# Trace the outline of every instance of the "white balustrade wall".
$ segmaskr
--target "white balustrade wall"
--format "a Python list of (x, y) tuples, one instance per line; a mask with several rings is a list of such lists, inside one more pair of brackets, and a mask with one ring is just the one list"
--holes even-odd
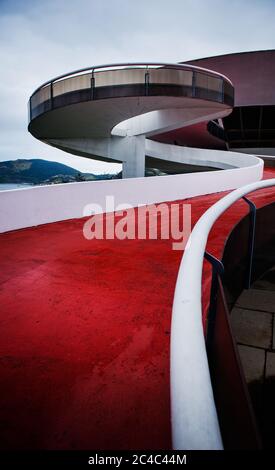
[[(107, 196), (113, 196), (115, 205), (131, 204), (133, 206), (183, 199), (206, 194), (234, 189), (262, 179), (263, 165), (262, 160), (254, 156), (234, 153), (234, 163), (238, 168), (208, 172), (185, 174), (157, 177), (135, 178), (117, 180), (71, 183), (3, 191), (0, 192), (0, 232), (35, 226), (58, 221), (83, 217), (84, 206), (91, 203), (100, 205), (102, 213), (106, 211), (105, 204)], [(194, 160), (202, 164), (209, 162), (209, 151), (197, 150)], [(214, 151), (216, 161), (226, 162), (225, 153), (232, 164), (232, 152), (225, 152)], [(187, 163), (192, 163), (191, 157)], [(202, 159), (205, 154), (205, 161)]]

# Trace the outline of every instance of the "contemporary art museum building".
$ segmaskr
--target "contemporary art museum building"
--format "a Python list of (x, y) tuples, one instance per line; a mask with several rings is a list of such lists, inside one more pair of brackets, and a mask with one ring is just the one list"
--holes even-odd
[[(109, 180), (39, 186), (0, 193), (1, 285), (2, 334), (1, 391), (1, 422), (9, 424), (2, 429), (1, 446), (5, 449), (167, 449), (186, 450), (259, 449), (272, 447), (274, 425), (275, 341), (274, 319), (275, 283), (275, 167), (275, 50), (236, 53), (175, 63), (129, 63), (94, 65), (50, 79), (36, 89), (30, 98), (28, 130), (34, 138), (73, 155), (122, 165), (121, 176)], [(92, 215), (107, 226), (112, 217), (119, 221), (131, 207), (133, 217), (141, 206), (149, 212), (154, 207), (157, 222), (159, 203), (167, 208), (162, 222), (167, 223), (175, 219), (175, 208), (188, 205), (191, 233), (184, 251), (172, 249), (172, 234), (147, 239), (135, 236), (120, 238), (84, 237), (83, 226)], [(111, 196), (115, 202), (115, 209), (105, 204)]]

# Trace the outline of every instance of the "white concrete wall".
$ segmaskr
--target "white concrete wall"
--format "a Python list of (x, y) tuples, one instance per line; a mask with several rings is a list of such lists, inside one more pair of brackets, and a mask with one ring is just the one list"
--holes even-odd
[(254, 165), (249, 167), (209, 172), (157, 177), (135, 178), (120, 180), (101, 181), (65, 184), (4, 191), (0, 192), (0, 232), (8, 231), (57, 221), (82, 217), (84, 208), (87, 204), (94, 203), (99, 204), (105, 213), (105, 196), (115, 196), (115, 205), (122, 204), (130, 204), (134, 206), (141, 204), (148, 204), (175, 200), (237, 188), (241, 186), (262, 179), (263, 163), (260, 159), (255, 158)]
[(213, 150), (194, 148), (161, 143), (146, 139), (145, 144), (145, 150), (146, 156), (154, 157), (168, 161), (186, 164), (213, 167), (222, 169), (239, 168), (254, 167), (260, 160), (254, 155), (250, 155), (231, 151)]

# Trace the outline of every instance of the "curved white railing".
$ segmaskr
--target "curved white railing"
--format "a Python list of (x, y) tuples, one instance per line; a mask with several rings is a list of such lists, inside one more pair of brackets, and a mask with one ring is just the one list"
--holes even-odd
[(236, 201), (250, 192), (275, 185), (275, 178), (250, 184), (237, 189), (224, 197), (206, 211), (196, 224), (191, 234), (181, 262), (176, 285), (173, 307), (171, 337), (171, 386), (172, 436), (174, 449), (198, 449), (221, 450), (223, 446), (213, 394), (207, 358), (202, 321), (201, 289), (203, 260), (208, 236), (213, 225), (220, 215)]

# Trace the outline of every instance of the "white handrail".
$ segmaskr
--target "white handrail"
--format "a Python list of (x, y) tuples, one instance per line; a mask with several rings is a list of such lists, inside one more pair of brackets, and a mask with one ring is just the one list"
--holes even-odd
[(171, 337), (171, 397), (172, 433), (173, 449), (190, 450), (196, 449), (201, 450), (222, 450), (223, 446), (213, 394), (206, 351), (202, 320), (201, 289), (204, 254), (209, 233), (213, 225), (220, 215), (236, 201), (250, 192), (275, 185), (275, 178), (249, 184), (231, 192), (208, 209), (195, 225), (182, 258), (177, 280), (174, 298), (172, 318)]

